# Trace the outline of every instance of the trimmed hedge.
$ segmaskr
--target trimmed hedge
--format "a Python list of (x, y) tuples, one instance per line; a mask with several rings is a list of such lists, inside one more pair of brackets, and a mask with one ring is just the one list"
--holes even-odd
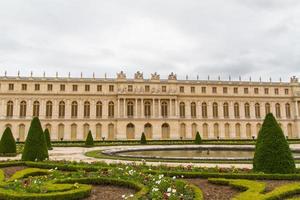
[(91, 131), (89, 131), (87, 137), (86, 136), (85, 146), (88, 146), (89, 147), (94, 145), (94, 142), (93, 137)]
[(4, 132), (1, 138), (0, 145), (0, 154), (4, 155), (8, 154), (12, 155), (16, 155), (16, 143), (10, 128), (8, 127), (7, 127)]
[(140, 143), (143, 144), (147, 144), (147, 140), (144, 132), (142, 132), (141, 139)]
[(53, 149), (51, 143), (51, 139), (49, 130), (46, 128), (44, 131), (44, 133), (45, 137), (48, 150), (52, 150)]
[(198, 131), (197, 131), (195, 139), (195, 144), (201, 144), (201, 137)]
[(25, 178), (31, 176), (37, 176), (50, 174), (51, 172), (48, 170), (36, 168), (28, 168), (26, 169), (25, 169), (18, 171), (10, 177), (7, 181), (10, 182), (8, 181), (13, 181), (17, 179), (20, 179)]

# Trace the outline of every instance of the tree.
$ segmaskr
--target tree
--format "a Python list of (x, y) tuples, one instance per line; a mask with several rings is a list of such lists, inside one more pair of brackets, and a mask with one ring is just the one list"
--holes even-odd
[(142, 132), (141, 139), (140, 143), (143, 144), (147, 144), (146, 136), (145, 136), (144, 132)]
[(195, 144), (201, 144), (202, 140), (200, 135), (198, 131), (197, 131), (195, 139)]
[(266, 116), (257, 138), (253, 163), (253, 167), (254, 171), (257, 171), (267, 173), (293, 173), (295, 170), (295, 163), (288, 143), (284, 136), (283, 132), (273, 115), (270, 113), (266, 115)]
[(8, 127), (7, 127), (4, 132), (1, 138), (0, 145), (0, 154), (16, 154), (16, 143), (10, 128)]
[(44, 132), (45, 137), (47, 145), (48, 150), (52, 150), (53, 148), (52, 147), (50, 134), (48, 129), (46, 128)]
[(31, 123), (26, 140), (22, 156), (22, 160), (29, 161), (42, 161), (49, 158), (47, 145), (45, 137), (40, 121), (38, 117), (34, 117), (31, 122)]
[(92, 135), (91, 131), (89, 131), (86, 139), (85, 144), (87, 146), (93, 146), (94, 144), (93, 136)]

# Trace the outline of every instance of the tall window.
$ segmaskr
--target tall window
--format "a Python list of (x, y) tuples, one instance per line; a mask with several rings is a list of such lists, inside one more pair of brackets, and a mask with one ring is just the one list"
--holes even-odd
[(249, 103), (245, 103), (244, 107), (245, 109), (245, 116), (246, 118), (250, 118), (250, 107)]
[(21, 118), (26, 117), (26, 108), (27, 106), (25, 101), (22, 101), (20, 104), (20, 116)]
[(255, 114), (256, 118), (260, 118), (261, 116), (260, 109), (260, 105), (261, 104), (257, 103), (255, 105)]
[(227, 102), (223, 104), (223, 110), (224, 118), (228, 118), (229, 116), (229, 106)]
[(192, 118), (196, 118), (196, 104), (197, 103), (193, 102), (191, 104), (191, 116)]
[(78, 114), (78, 103), (75, 101), (73, 101), (71, 105), (71, 117), (73, 118), (77, 118)]
[(276, 103), (275, 108), (276, 116), (277, 118), (281, 118), (281, 111), (280, 104), (278, 103)]
[(163, 101), (161, 104), (161, 113), (162, 117), (167, 117), (168, 115), (168, 105), (166, 101)]
[(47, 101), (46, 104), (46, 116), (47, 118), (51, 118), (52, 116), (52, 102), (51, 101)]
[(180, 117), (183, 118), (185, 117), (185, 104), (186, 103), (182, 102), (180, 104)]
[(213, 104), (213, 116), (214, 118), (218, 118), (218, 105), (215, 101)]
[(101, 118), (102, 116), (102, 102), (100, 101), (98, 101), (96, 105), (96, 116), (97, 118)]
[(90, 102), (86, 101), (84, 103), (84, 116), (85, 118), (89, 118), (90, 116)]
[(7, 104), (7, 117), (13, 117), (13, 102), (12, 101), (8, 101)]
[(286, 113), (286, 118), (291, 118), (291, 114), (290, 105), (289, 103), (286, 103), (285, 107)]
[(134, 105), (132, 101), (129, 101), (127, 104), (127, 116), (129, 117), (133, 117), (134, 113)]
[(108, 116), (110, 117), (114, 117), (114, 102), (110, 101), (108, 107)]
[(234, 105), (234, 114), (235, 118), (239, 118), (240, 116), (239, 105), (240, 104), (236, 103)]
[(207, 105), (204, 101), (202, 104), (202, 116), (203, 118), (207, 118)]
[(65, 116), (65, 102), (64, 101), (60, 101), (59, 104), (59, 118), (64, 118)]
[(148, 101), (146, 101), (144, 105), (144, 113), (145, 117), (150, 117), (151, 115), (151, 103)]
[(38, 117), (39, 115), (39, 111), (40, 105), (39, 101), (34, 101), (33, 106), (33, 115), (34, 117)]
[(265, 113), (266, 115), (271, 112), (270, 109), (270, 105), (271, 104), (267, 103), (265, 105)]

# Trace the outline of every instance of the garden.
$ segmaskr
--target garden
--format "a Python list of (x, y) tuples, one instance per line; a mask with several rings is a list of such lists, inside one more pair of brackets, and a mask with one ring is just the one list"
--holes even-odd
[[(0, 162), (0, 199), (56, 200), (77, 199), (91, 200), (96, 199), (104, 199), (111, 200), (118, 199), (145, 200), (149, 199), (162, 200), (251, 200), (255, 199), (260, 200), (285, 199), (300, 200), (300, 169), (297, 169), (289, 144), (277, 122), (272, 114), (268, 114), (265, 119), (263, 125), (255, 142), (254, 156), (251, 161), (253, 168), (223, 167), (197, 167), (193, 164), (172, 166), (164, 165), (150, 165), (145, 159), (141, 162), (119, 163), (110, 164), (100, 160), (88, 163), (79, 160), (71, 162), (66, 160), (56, 161), (49, 159), (49, 152), (56, 148), (55, 143), (51, 142), (49, 130), (43, 131), (38, 117), (33, 119), (25, 143), (21, 145), (16, 143), (11, 131), (8, 127), (3, 134), (0, 143), (0, 155), (10, 158), (19, 154), (21, 159), (12, 161), (7, 160)], [(95, 146), (95, 142), (90, 132), (83, 146), (90, 147)], [(193, 143), (198, 146), (203, 143), (198, 133)], [(143, 135), (140, 142), (145, 145), (149, 142)]]

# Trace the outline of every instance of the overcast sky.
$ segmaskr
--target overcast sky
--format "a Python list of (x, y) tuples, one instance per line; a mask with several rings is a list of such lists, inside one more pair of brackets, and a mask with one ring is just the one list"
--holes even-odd
[(204, 80), (209, 74), (212, 79), (216, 79), (220, 75), (222, 79), (228, 79), (229, 75), (237, 79), (240, 74), (246, 81), (251, 75), (253, 80), (257, 80), (261, 75), (266, 81), (271, 75), (275, 81), (281, 77), (287, 81), (292, 74), (300, 77), (300, 0), (294, 0), (153, 0), (5, 0), (0, 0), (0, 71), (1, 77), (6, 69), (9, 75), (16, 75), (19, 69), (22, 76), (29, 75), (31, 70), (37, 76), (41, 76), (45, 70), (47, 75), (54, 76), (56, 71), (61, 76), (66, 76), (70, 70), (73, 76), (79, 76), (82, 71), (84, 77), (91, 77), (93, 72), (99, 77), (103, 77), (106, 72), (110, 78), (121, 70), (125, 71), (128, 77), (132, 77), (137, 70), (144, 72), (144, 78), (150, 77), (150, 73), (157, 72), (164, 78), (172, 71), (184, 79), (187, 74), (190, 79), (196, 78), (197, 74)]

